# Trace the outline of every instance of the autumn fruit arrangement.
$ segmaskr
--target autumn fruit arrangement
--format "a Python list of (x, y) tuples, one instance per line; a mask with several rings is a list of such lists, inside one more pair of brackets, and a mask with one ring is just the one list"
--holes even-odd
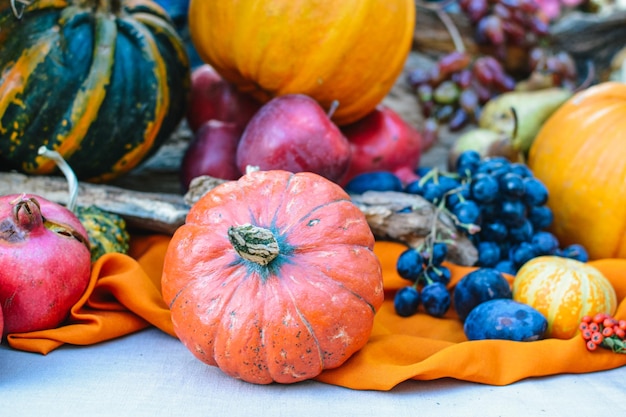
[[(626, 87), (617, 81), (582, 88), (572, 56), (542, 48), (552, 16), (536, 1), (460, 1), (461, 8), (492, 55), (474, 56), (463, 50), (444, 55), (429, 69), (413, 70), (404, 75), (420, 104), (427, 129), (459, 131), (478, 125), (457, 140), (444, 168), (419, 166), (433, 133), (411, 126), (382, 101), (402, 74), (415, 32), (415, 2), (406, 0), (341, 1), (320, 13), (317, 4), (272, 0), (273, 14), (249, 0), (234, 2), (190, 0), (188, 29), (202, 63), (191, 72), (184, 47), (164, 9), (147, 0), (111, 2), (106, 13), (71, 2), (34, 3), (23, 10), (50, 17), (19, 24), (0, 6), (0, 38), (11, 52), (0, 64), (3, 80), (21, 81), (0, 98), (0, 161), (29, 174), (51, 173), (63, 164), (44, 152), (32, 152), (46, 143), (86, 181), (103, 183), (129, 172), (155, 152), (184, 116), (193, 136), (182, 159), (179, 174), (183, 192), (189, 190), (197, 177), (210, 176), (221, 181), (191, 205), (185, 222), (173, 234), (163, 263), (162, 290), (178, 338), (198, 359), (242, 380), (258, 384), (299, 382), (342, 365), (366, 344), (385, 296), (380, 263), (374, 252), (376, 236), (355, 200), (358, 195), (401, 193), (422, 201), (437, 214), (428, 233), (398, 256), (396, 271), (408, 284), (392, 294), (398, 320), (419, 314), (461, 320), (467, 340), (498, 339), (531, 342), (549, 337), (567, 339), (581, 334), (589, 350), (601, 345), (623, 353), (622, 322), (614, 317), (618, 300), (610, 282), (587, 262), (594, 259), (626, 256), (620, 233), (626, 214), (626, 196), (618, 121), (623, 118)], [(61, 253), (73, 256), (55, 278), (66, 280), (65, 273), (81, 279), (47, 316), (55, 321), (20, 327), (13, 319), (29, 306), (6, 301), (24, 289), (25, 282), (0, 283), (3, 334), (58, 326), (85, 287), (92, 263), (106, 253), (127, 251), (129, 237), (122, 220), (90, 208), (63, 207), (38, 196), (16, 194), (1, 198), (0, 249), (7, 254), (0, 278), (9, 282), (37, 251), (45, 249), (56, 263)], [(78, 22), (92, 22), (102, 33), (85, 49), (95, 60), (78, 59), (72, 74), (57, 74), (46, 89), (36, 82), (55, 60), (69, 59), (48, 40), (60, 34), (46, 25), (61, 14)], [(474, 248), (473, 271), (452, 283), (449, 256), (461, 236)], [(524, 77), (511, 73), (507, 59), (512, 47), (525, 49), (529, 58)], [(65, 104), (52, 109), (43, 121), (36, 117), (43, 96)], [(59, 294), (58, 283), (44, 269), (36, 273)], [(131, 109), (120, 106), (129, 90), (138, 92)], [(418, 215), (416, 207), (408, 204), (390, 215)], [(51, 34), (43, 40), (19, 35), (31, 29)], [(145, 50), (140, 59), (129, 58), (132, 43)], [(50, 92), (58, 83), (72, 93), (59, 97)], [(141, 42), (129, 28), (139, 28), (151, 41)], [(438, 218), (445, 218), (453, 229), (439, 229)], [(47, 47), (43, 57), (25, 52)], [(70, 42), (67, 52), (80, 49)]]
[[(314, 368), (293, 372), (300, 363), (283, 363), (284, 354), (276, 360), (274, 337), (290, 338), (291, 327), (277, 331), (269, 320), (274, 312), (263, 306), (263, 313), (243, 311), (249, 326), (243, 327), (234, 308), (226, 319), (229, 304), (250, 290), (234, 293), (235, 282), (252, 274), (274, 278), (282, 274), (281, 247), (290, 248), (286, 242), (270, 237), (279, 231), (261, 218), (269, 215), (258, 208), (245, 209), (245, 220), (236, 221), (220, 211), (231, 201), (224, 196), (226, 188), (234, 199), (255, 197), (261, 188), (240, 192), (262, 177), (282, 180), (286, 172), (315, 174), (326, 187), (341, 186), (349, 197), (372, 192), (399, 192), (421, 197), (456, 224), (455, 234), (467, 236), (476, 247), (475, 271), (453, 283), (446, 263), (456, 235), (433, 228), (420, 245), (410, 246), (398, 258), (397, 273), (411, 283), (395, 293), (394, 306), (399, 318), (422, 312), (437, 318), (457, 315), (469, 340), (502, 339), (529, 342), (551, 337), (570, 338), (579, 331), (580, 320), (592, 314), (614, 315), (617, 295), (608, 280), (586, 262), (593, 258), (588, 241), (558, 233), (556, 223), (562, 209), (552, 193), (566, 181), (546, 182), (543, 171), (530, 164), (536, 156), (533, 146), (542, 128), (559, 109), (592, 89), (581, 83), (572, 57), (537, 46), (541, 37), (547, 36), (549, 21), (533, 2), (484, 2), (484, 10), (474, 20), (485, 42), (495, 44), (499, 54), (477, 58), (459, 51), (446, 55), (429, 71), (412, 71), (407, 75), (431, 127), (446, 123), (451, 131), (464, 129), (474, 122), (481, 130), (480, 135), (461, 139), (448, 161), (449, 170), (419, 167), (419, 155), (428, 145), (414, 135), (389, 133), (408, 130), (393, 111), (378, 104), (355, 116), (345, 116), (351, 102), (340, 95), (326, 96), (322, 85), (311, 89), (305, 80), (294, 78), (291, 85), (265, 84), (267, 80), (291, 79), (282, 72), (291, 68), (256, 61), (257, 55), (246, 56), (251, 62), (237, 61), (238, 39), (217, 39), (217, 28), (238, 21), (237, 7), (191, 1), (191, 10), (197, 13), (190, 26), (199, 52), (207, 64), (192, 73), (192, 104), (187, 115), (195, 135), (181, 167), (183, 187), (187, 190), (193, 179), (206, 174), (226, 180), (195, 203), (188, 223), (177, 232), (166, 262), (164, 286), (179, 337), (199, 359), (232, 375), (256, 383), (291, 382), (318, 374), (325, 367), (316, 361)], [(211, 260), (185, 259), (188, 253), (202, 254), (197, 245), (218, 245), (219, 261), (236, 268), (258, 261), (241, 273), (229, 269), (229, 280), (196, 269), (190, 263), (211, 266)], [(526, 79), (515, 78), (502, 60), (509, 44), (523, 45), (531, 56)], [(268, 200), (259, 196), (256, 203), (272, 207), (277, 204), (308, 205), (282, 196)], [(507, 33), (498, 38), (498, 27), (509, 14), (523, 21), (525, 26), (506, 26)], [(248, 233), (254, 237), (258, 254), (238, 253), (237, 245), (249, 246)], [(200, 225), (209, 224), (223, 232), (218, 236), (204, 237)], [(272, 342), (254, 342), (255, 350), (249, 353), (240, 338), (257, 341), (262, 337), (271, 337)], [(233, 360), (230, 346), (241, 346), (242, 358)], [(271, 221), (281, 225), (284, 213), (279, 210)], [(280, 254), (265, 265), (265, 256), (275, 251)], [(229, 222), (245, 225), (245, 231), (235, 231)], [(563, 144), (562, 136), (553, 132), (550, 140)], [(216, 285), (233, 295), (217, 295)], [(267, 30), (264, 24), (254, 27), (255, 34)], [(528, 26), (533, 28), (528, 38), (520, 35)], [(398, 213), (410, 214), (413, 209), (409, 205)], [(262, 353), (271, 358), (271, 364), (259, 358)], [(555, 166), (543, 160), (547, 172)], [(392, 143), (379, 138), (402, 138)], [(339, 356), (346, 358), (351, 355), (339, 349)], [(324, 62), (331, 72), (335, 62)], [(280, 304), (278, 291), (271, 299)], [(564, 292), (574, 294), (564, 302)], [(265, 15), (253, 16), (263, 23)], [(283, 13), (292, 13), (287, 4)]]

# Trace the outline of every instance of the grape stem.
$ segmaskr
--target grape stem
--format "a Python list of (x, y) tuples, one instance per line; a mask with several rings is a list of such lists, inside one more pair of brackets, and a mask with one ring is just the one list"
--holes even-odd
[(464, 53), (466, 50), (462, 37), (457, 27), (445, 10), (446, 7), (451, 4), (456, 2), (456, 0), (444, 0), (435, 4), (428, 4), (421, 1), (415, 1), (416, 7), (428, 10), (435, 12), (437, 16), (442, 22), (451, 38), (452, 41), (457, 52)]

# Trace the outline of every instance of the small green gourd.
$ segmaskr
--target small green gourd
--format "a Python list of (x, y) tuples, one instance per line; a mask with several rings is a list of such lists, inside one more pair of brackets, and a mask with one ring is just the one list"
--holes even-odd
[(91, 257), (93, 263), (106, 253), (127, 253), (129, 249), (130, 236), (126, 228), (126, 222), (121, 216), (101, 209), (93, 205), (91, 206), (79, 206), (75, 208), (75, 213), (87, 231), (90, 243)]

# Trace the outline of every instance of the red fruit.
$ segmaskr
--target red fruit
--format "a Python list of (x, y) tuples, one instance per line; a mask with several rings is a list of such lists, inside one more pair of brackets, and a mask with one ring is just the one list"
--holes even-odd
[(229, 180), (236, 180), (242, 175), (236, 164), (236, 151), (242, 133), (237, 125), (216, 120), (208, 120), (198, 130), (186, 150), (182, 160), (180, 172), (183, 189), (187, 191), (192, 178), (202, 175), (208, 175), (218, 178)]
[(64, 207), (38, 196), (25, 194), (14, 194), (0, 197), (0, 306), (3, 310), (4, 320), (3, 335), (18, 332), (26, 332), (57, 327), (68, 315), (71, 308), (82, 296), (90, 280), (91, 260), (87, 232), (73, 213)]
[(376, 171), (390, 171), (399, 176), (404, 183), (418, 178), (414, 171), (419, 163), (422, 146), (422, 138), (419, 132), (401, 118), (398, 114), (388, 107), (380, 105), (368, 115), (356, 122), (342, 128), (342, 131), (349, 141), (351, 146), (352, 158), (348, 172), (342, 183), (346, 183), (355, 176), (362, 173)]
[(207, 63), (194, 69), (191, 76), (190, 102), (186, 117), (190, 129), (195, 132), (207, 121), (213, 119), (233, 123), (243, 131), (249, 120), (262, 105), (248, 95), (238, 90), (234, 85), (227, 82)]
[(246, 166), (257, 166), (262, 170), (283, 170), (295, 173), (302, 172), (312, 172), (338, 183), (347, 171), (350, 161), (350, 144), (322, 107), (311, 97), (301, 94), (289, 94), (274, 98), (264, 105), (249, 122), (240, 140), (237, 151), (237, 165), (241, 172), (246, 172)]

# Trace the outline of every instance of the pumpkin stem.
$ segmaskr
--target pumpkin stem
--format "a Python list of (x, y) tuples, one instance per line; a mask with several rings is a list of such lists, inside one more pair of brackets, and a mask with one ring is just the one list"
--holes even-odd
[(278, 256), (279, 252), (279, 245), (274, 235), (270, 230), (257, 226), (249, 224), (245, 224), (240, 226), (231, 226), (228, 230), (228, 236), (231, 243), (237, 252), (242, 258), (260, 265), (265, 266)]
[[(28, 6), (32, 3), (31, 2), (27, 0), (11, 0), (10, 4), (11, 6), (12, 11), (15, 17), (19, 20), (21, 20), (23, 16), (23, 13), (27, 6)], [(19, 8), (16, 3), (20, 3), (20, 4)]]
[(65, 176), (68, 183), (69, 191), (69, 198), (66, 206), (70, 211), (75, 212), (78, 193), (78, 181), (74, 172), (70, 166), (58, 152), (51, 150), (42, 145), (38, 150), (38, 154), (53, 160)]

